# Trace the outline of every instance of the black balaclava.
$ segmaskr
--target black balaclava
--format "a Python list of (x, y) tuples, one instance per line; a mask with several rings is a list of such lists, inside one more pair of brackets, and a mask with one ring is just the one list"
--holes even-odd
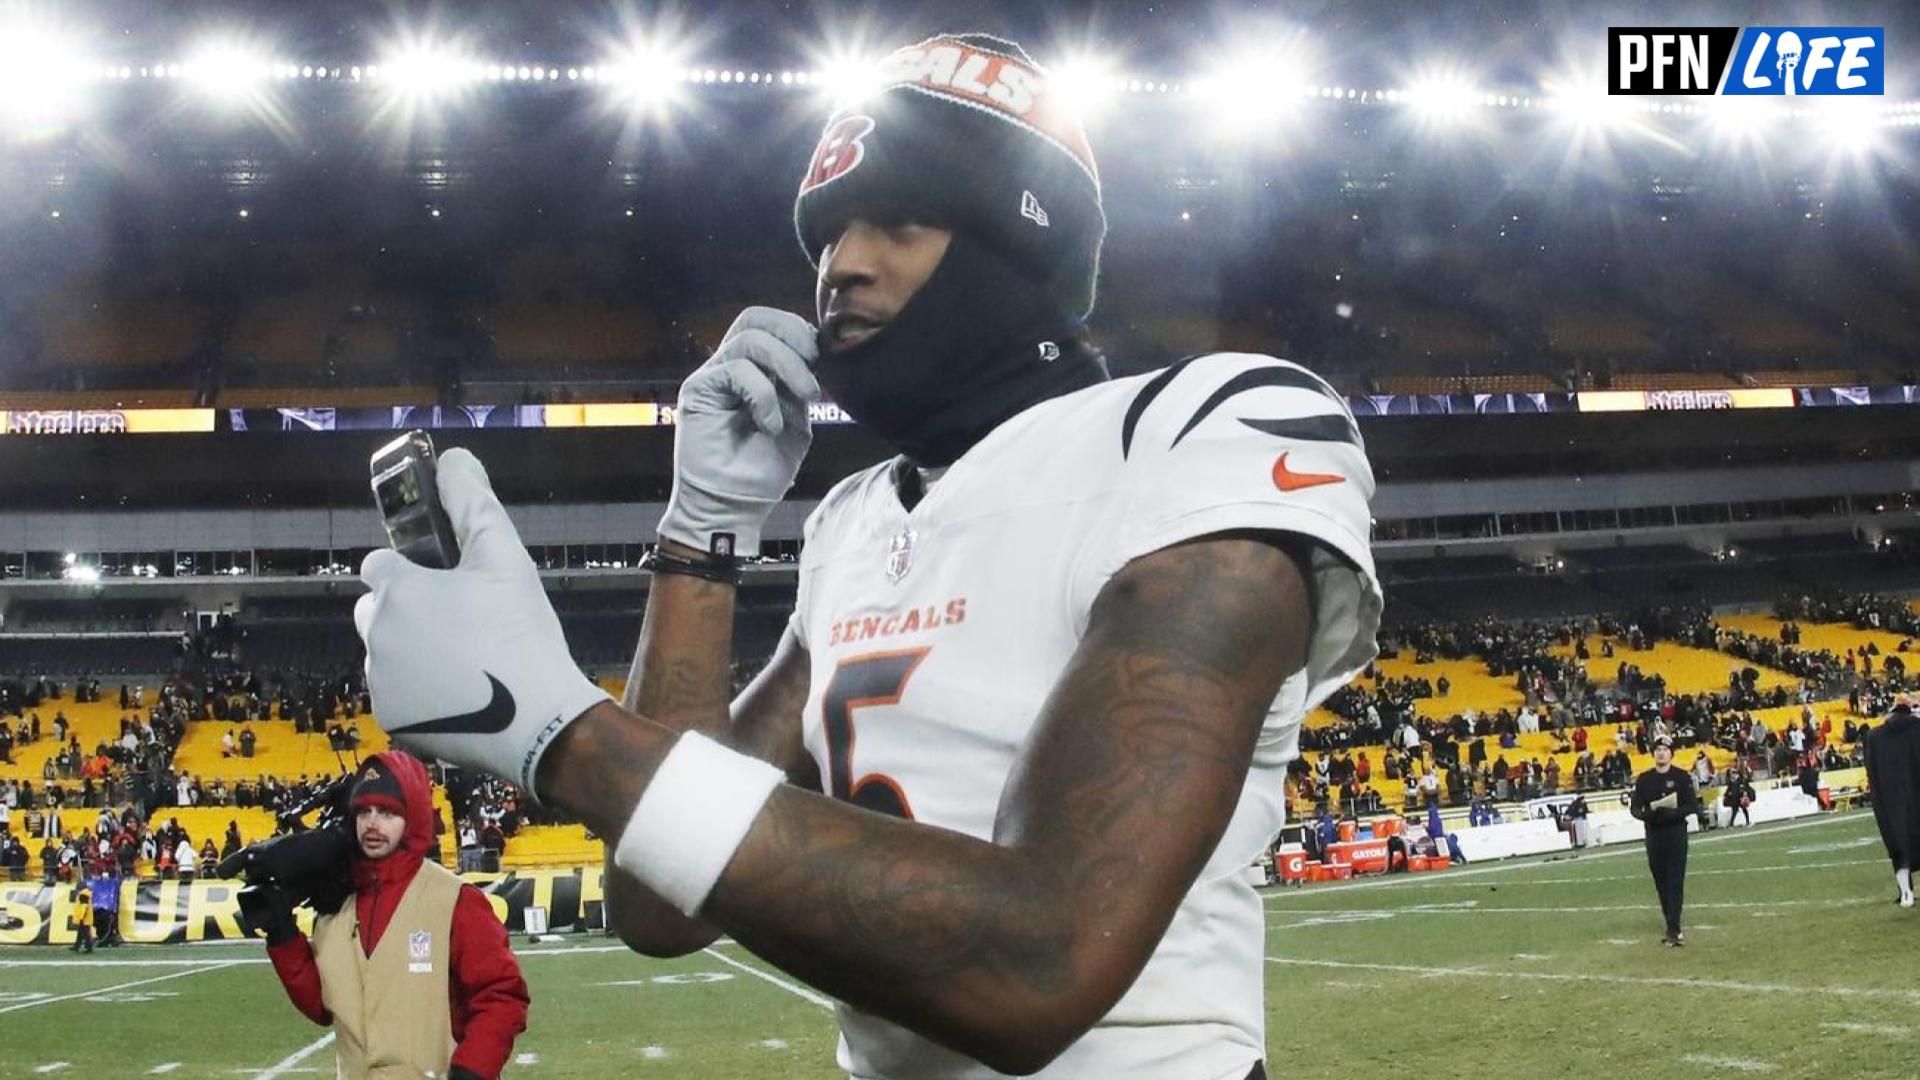
[(956, 232), (938, 268), (886, 326), (854, 347), (833, 354), (824, 340), (814, 369), (826, 393), (856, 421), (875, 432), (920, 466), (939, 467), (951, 464), (999, 424), (1034, 404), (1105, 380), (1104, 363), (1085, 342), (1081, 321), (1060, 313), (1058, 303), (1036, 286), (1011, 261), (963, 232)]

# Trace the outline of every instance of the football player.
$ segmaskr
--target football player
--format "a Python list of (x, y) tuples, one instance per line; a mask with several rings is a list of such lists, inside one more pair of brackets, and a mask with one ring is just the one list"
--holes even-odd
[[(1096, 165), (1080, 127), (1017, 44), (964, 34), (902, 48), (883, 65), (883, 89), (831, 116), (799, 188), (795, 224), (818, 273), (818, 330), (796, 315), (751, 308), (680, 391), (675, 474), (628, 699), (618, 707), (577, 673), (535, 572), (476, 460), (459, 450), (442, 457), (441, 492), (465, 553), (458, 569), (432, 572), (377, 551), (362, 572), (372, 591), (357, 608), (375, 710), (402, 743), (515, 780), (608, 838), (607, 908), (624, 941), (653, 956), (689, 953), (722, 935), (839, 1000), (841, 1068), (860, 1078), (1076, 1077), (1233, 1080), (1264, 1075), (1263, 916), (1243, 873), (1283, 825), (1284, 773), (1304, 714), (1370, 662), (1382, 604), (1368, 545), (1372, 472), (1343, 399), (1304, 367), (1262, 355), (1205, 354), (1151, 375), (1110, 380), (1085, 333), (1105, 226)], [(737, 565), (792, 482), (811, 438), (806, 405), (824, 392), (900, 454), (837, 484), (806, 523), (796, 609), (770, 664), (736, 701), (727, 700)]]

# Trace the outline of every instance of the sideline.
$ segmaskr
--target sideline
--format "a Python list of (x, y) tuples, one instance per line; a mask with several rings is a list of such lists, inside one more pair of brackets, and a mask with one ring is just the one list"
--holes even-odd
[[(1586, 863), (1644, 853), (1644, 844), (1628, 843), (1591, 853), (1571, 851), (1502, 862), (1496, 865), (1443, 871), (1436, 875), (1405, 875), (1344, 883), (1325, 883), (1285, 890), (1280, 886), (1267, 886), (1264, 901), (1387, 887), (1443, 887), (1458, 879), (1571, 863)], [(1871, 812), (1857, 810), (1776, 826), (1760, 826), (1753, 830), (1720, 830), (1691, 842), (1693, 847), (1703, 847), (1735, 839), (1748, 840), (1802, 829), (1822, 827), (1844, 822), (1871, 821)], [(1420, 880), (1436, 876), (1444, 880)]]

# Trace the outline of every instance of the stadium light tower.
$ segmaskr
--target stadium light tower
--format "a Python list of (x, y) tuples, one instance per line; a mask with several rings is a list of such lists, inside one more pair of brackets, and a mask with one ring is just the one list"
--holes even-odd
[(686, 71), (683, 58), (670, 48), (646, 43), (636, 43), (616, 53), (597, 68), (597, 78), (615, 97), (632, 106), (663, 111), (683, 97)]
[(253, 101), (272, 76), (275, 65), (273, 58), (266, 52), (237, 41), (221, 40), (208, 43), (191, 53), (183, 68), (183, 79), (204, 97), (226, 106), (239, 106)]
[(406, 44), (380, 59), (376, 66), (378, 80), (391, 96), (410, 103), (421, 104), (439, 101), (456, 95), (482, 79), (484, 67), (462, 51), (446, 45), (418, 41)]
[(1548, 107), (1558, 118), (1578, 132), (1607, 132), (1621, 129), (1632, 123), (1634, 103), (1631, 99), (1607, 95), (1600, 85), (1587, 80), (1574, 79), (1547, 85)]
[(1092, 123), (1104, 117), (1113, 107), (1119, 97), (1121, 82), (1117, 74), (1117, 66), (1111, 59), (1091, 54), (1074, 54), (1049, 69), (1048, 81), (1061, 102), (1085, 122)]
[(1838, 161), (1859, 162), (1875, 157), (1886, 148), (1887, 117), (1880, 105), (1858, 99), (1836, 98), (1806, 119), (1816, 130), (1828, 156)]
[(1739, 147), (1763, 145), (1766, 135), (1785, 115), (1781, 108), (1766, 98), (1733, 96), (1710, 99), (1703, 111), (1706, 126), (1713, 139)]
[(76, 44), (77, 35), (58, 25), (35, 18), (24, 11), (0, 12), (0, 135), (10, 139), (33, 139), (58, 133), (84, 106), (87, 88), (92, 79), (91, 70)]
[(1478, 117), (1486, 97), (1466, 72), (1449, 69), (1435, 69), (1416, 76), (1404, 93), (1403, 99), (1423, 123), (1443, 127), (1460, 126), (1471, 122)]
[(1301, 101), (1310, 93), (1318, 68), (1316, 58), (1304, 39), (1296, 37), (1282, 45), (1235, 56), (1191, 82), (1189, 92), (1207, 116), (1214, 134), (1237, 139), (1257, 138), (1271, 133), (1279, 122), (1298, 113)]
[(862, 100), (879, 89), (881, 84), (878, 58), (849, 51), (836, 51), (820, 69), (813, 83), (834, 109)]

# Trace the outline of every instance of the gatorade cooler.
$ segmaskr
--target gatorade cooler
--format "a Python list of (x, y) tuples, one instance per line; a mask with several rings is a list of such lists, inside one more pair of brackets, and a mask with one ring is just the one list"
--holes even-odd
[(1307, 869), (1304, 849), (1284, 847), (1274, 856), (1278, 878), (1284, 883), (1297, 884), (1307, 881)]

